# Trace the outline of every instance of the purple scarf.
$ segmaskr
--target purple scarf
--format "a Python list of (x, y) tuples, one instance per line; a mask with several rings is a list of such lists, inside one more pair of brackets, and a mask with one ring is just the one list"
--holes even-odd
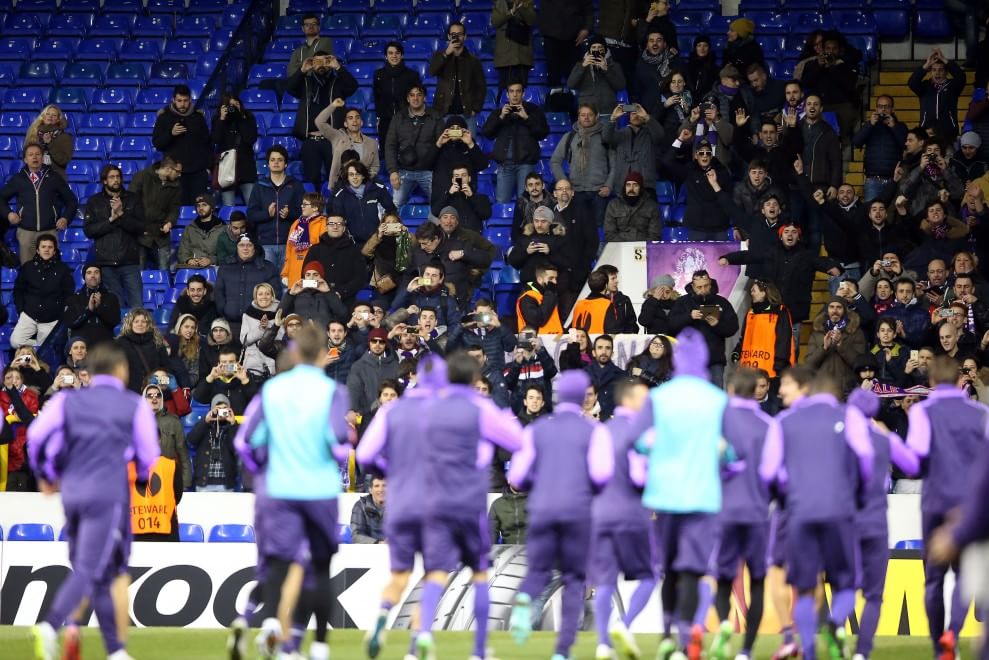
[(288, 239), (290, 243), (293, 243), (297, 252), (306, 252), (311, 246), (310, 239), (309, 224), (318, 215), (303, 216), (298, 219), (296, 228), (293, 230)]

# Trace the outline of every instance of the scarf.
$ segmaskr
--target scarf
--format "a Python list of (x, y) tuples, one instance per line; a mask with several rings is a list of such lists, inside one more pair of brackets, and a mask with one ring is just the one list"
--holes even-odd
[(309, 226), (311, 221), (320, 216), (316, 215), (310, 216), (303, 216), (298, 219), (296, 227), (289, 236), (288, 241), (293, 244), (297, 253), (304, 253), (311, 247)]
[(590, 164), (591, 158), (591, 145), (592, 137), (602, 132), (604, 125), (597, 121), (596, 123), (587, 129), (575, 123), (575, 133), (572, 142), (572, 146), (576, 147), (576, 151), (575, 158), (572, 159), (574, 173), (584, 173)]
[(840, 331), (844, 329), (847, 325), (848, 321), (848, 317), (847, 313), (837, 322), (832, 322), (829, 316), (825, 320), (825, 329), (828, 331), (834, 330), (836, 329)]
[(656, 55), (649, 55), (647, 51), (643, 51), (641, 58), (647, 64), (656, 68), (660, 78), (664, 78), (670, 75), (672, 55), (668, 48)]
[(942, 173), (941, 168), (937, 164), (928, 162), (924, 169), (925, 174), (933, 181), (937, 181), (940, 177)]
[(932, 235), (935, 240), (942, 240), (947, 238), (948, 229), (948, 225), (946, 221), (941, 223), (931, 226), (931, 231)]
[(729, 97), (734, 97), (738, 93), (740, 88), (735, 88), (723, 85), (724, 84), (719, 83), (718, 86), (719, 91)]
[(173, 103), (169, 104), (169, 110), (175, 114), (181, 117), (188, 117), (192, 115), (195, 111), (195, 110), (191, 103), (189, 107), (185, 112), (179, 111)]
[(363, 200), (364, 192), (365, 194), (366, 184), (362, 184), (356, 187), (348, 185), (348, 187), (354, 194), (359, 200)]
[(220, 224), (220, 221), (211, 214), (206, 220), (198, 217), (195, 221), (195, 225), (205, 233), (209, 233), (212, 229)]
[(877, 316), (877, 317), (884, 314), (892, 308), (892, 301), (883, 301), (876, 297), (873, 303), (873, 307)]

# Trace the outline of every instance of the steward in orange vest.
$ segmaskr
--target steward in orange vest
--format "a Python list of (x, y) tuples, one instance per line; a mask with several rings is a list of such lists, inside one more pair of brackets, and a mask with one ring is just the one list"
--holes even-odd
[(739, 343), (732, 355), (740, 365), (765, 370), (771, 378), (775, 378), (786, 368), (796, 363), (792, 326), (789, 310), (784, 305), (766, 302), (756, 305), (747, 313), (743, 326)]
[(558, 303), (558, 296), (556, 288), (558, 272), (555, 267), (547, 266), (542, 266), (536, 269), (536, 281), (527, 283), (526, 289), (518, 299), (516, 305), (517, 326), (519, 331), (527, 327), (537, 328), (538, 334), (563, 334), (563, 327), (559, 316)]
[(574, 307), (572, 326), (583, 329), (591, 335), (608, 334), (616, 334), (622, 332), (622, 324), (619, 318), (617, 309), (611, 299), (605, 293), (609, 278), (607, 274), (599, 269), (592, 272), (588, 278), (588, 286), (591, 292), (587, 298), (578, 301)]
[(181, 470), (177, 469), (176, 460), (161, 456), (150, 469), (148, 481), (140, 491), (137, 486), (134, 462), (128, 463), (128, 472), (131, 500), (131, 526), (135, 541), (179, 541), (179, 530), (177, 516), (177, 505), (183, 493)]

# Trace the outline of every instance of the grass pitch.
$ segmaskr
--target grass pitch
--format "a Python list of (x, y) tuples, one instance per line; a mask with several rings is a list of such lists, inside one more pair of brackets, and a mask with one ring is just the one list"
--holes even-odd
[[(140, 628), (131, 630), (128, 651), (137, 660), (213, 660), (226, 658), (226, 631), (164, 628)], [(545, 660), (552, 655), (555, 634), (534, 632), (526, 647), (516, 646), (506, 632), (494, 632), (488, 640), (500, 660)], [(932, 656), (931, 646), (925, 638), (879, 637), (871, 660), (929, 660)], [(0, 657), (15, 660), (32, 660), (32, 651), (28, 627), (1, 627), (0, 632)], [(366, 657), (363, 648), (363, 631), (342, 630), (331, 632), (331, 649), (333, 660), (359, 660)], [(442, 660), (465, 660), (472, 652), (472, 634), (465, 632), (441, 632), (436, 634), (438, 658)], [(402, 660), (408, 648), (408, 632), (394, 631), (389, 634), (386, 649), (379, 657), (383, 660)], [(88, 660), (103, 660), (105, 655), (97, 628), (86, 628), (83, 637), (83, 659)], [(594, 657), (595, 635), (582, 632), (571, 654), (574, 659), (589, 660)], [(769, 658), (780, 642), (778, 635), (759, 638), (755, 652), (755, 658)], [(645, 659), (652, 660), (659, 642), (659, 635), (637, 635)], [(974, 641), (962, 640), (961, 650), (964, 657), (976, 657)], [(249, 645), (248, 658), (254, 658), (253, 640), (255, 632), (248, 636)], [(737, 652), (742, 637), (736, 636), (733, 640), (732, 652)], [(824, 657), (823, 647), (819, 646), (818, 657)]]

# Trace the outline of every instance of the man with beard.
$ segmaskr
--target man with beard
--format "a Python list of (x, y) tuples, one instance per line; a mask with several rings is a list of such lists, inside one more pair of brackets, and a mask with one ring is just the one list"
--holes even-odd
[(179, 182), (184, 167), (172, 157), (165, 156), (161, 160), (135, 174), (129, 186), (130, 192), (140, 196), (144, 210), (145, 230), (139, 241), (143, 247), (141, 257), (142, 267), (147, 261), (145, 250), (154, 254), (154, 259), (151, 263), (160, 270), (167, 270), (171, 253), (171, 231), (176, 225), (179, 213), (181, 193)]
[(103, 279), (107, 286), (121, 301), (126, 300), (128, 308), (140, 307), (142, 303), (142, 285), (139, 261), (141, 249), (139, 241), (145, 230), (144, 209), (138, 194), (123, 190), (121, 169), (114, 165), (106, 165), (101, 172), (102, 191), (90, 197), (85, 208), (84, 232), (86, 236), (94, 240), (95, 262), (101, 266)]
[[(119, 299), (102, 284), (101, 267), (94, 263), (86, 263), (83, 272), (83, 288), (66, 300), (66, 307), (61, 320), (69, 329), (69, 334), (83, 338), (90, 349), (98, 343), (112, 341), (114, 327), (120, 323), (121, 316)], [(169, 327), (175, 327), (172, 321)]]
[(480, 130), (484, 136), (495, 141), (491, 158), (499, 164), (496, 180), (496, 202), (506, 204), (525, 190), (525, 175), (534, 170), (540, 159), (539, 141), (549, 134), (549, 128), (543, 111), (538, 105), (524, 100), (525, 86), (520, 82), (516, 81), (509, 84), (507, 90), (507, 103), (496, 112), (491, 113)]
[(210, 326), (212, 322), (218, 315), (217, 307), (213, 299), (212, 288), (206, 278), (199, 274), (195, 274), (189, 277), (186, 288), (179, 296), (169, 316), (169, 326), (174, 327), (179, 318), (184, 314), (190, 314), (196, 318), (200, 333), (204, 333)]
[(944, 158), (942, 146), (935, 142), (929, 142), (921, 158), (919, 166), (911, 171), (900, 183), (896, 204), (898, 209), (903, 206), (911, 217), (921, 217), (926, 211), (928, 204), (936, 200), (958, 204), (965, 192), (965, 185)]
[(558, 308), (558, 296), (557, 289), (558, 271), (553, 265), (545, 265), (536, 269), (535, 281), (526, 283), (526, 289), (519, 298), (516, 304), (516, 313), (519, 332), (527, 327), (536, 328), (539, 334), (563, 334), (563, 329)]
[[(565, 230), (565, 248), (567, 252), (565, 286), (560, 292), (559, 310), (565, 319), (580, 293), (597, 255), (599, 243), (599, 237), (590, 206), (584, 201), (579, 201), (571, 182), (566, 177), (557, 179), (554, 188), (554, 195), (557, 203), (554, 209), (557, 221), (561, 223)], [(595, 194), (594, 199), (603, 199)]]
[[(766, 174), (773, 185), (785, 190), (794, 185), (793, 163), (796, 157), (803, 149), (803, 138), (800, 131), (795, 130), (799, 116), (795, 109), (789, 109), (782, 115), (783, 129), (778, 126), (775, 120), (761, 122), (756, 137), (743, 130), (735, 130), (733, 137), (733, 144), (739, 156), (746, 162), (759, 161), (764, 163)], [(750, 123), (748, 115), (744, 113), (735, 115), (736, 127)]]
[(194, 109), (192, 102), (191, 91), (187, 85), (179, 84), (174, 87), (172, 101), (169, 106), (159, 111), (153, 128), (152, 142), (156, 150), (167, 154), (182, 164), (180, 179), (182, 205), (191, 205), (195, 203), (196, 196), (206, 191), (209, 187), (208, 169), (213, 161), (209, 129), (202, 111)]
[(864, 336), (860, 329), (860, 320), (858, 314), (848, 309), (848, 303), (842, 298), (834, 296), (815, 318), (807, 349), (806, 364), (831, 377), (843, 392), (854, 382), (856, 375), (853, 369), (856, 358), (865, 352), (867, 344)]
[[(839, 186), (834, 200), (828, 201), (823, 190), (813, 190), (806, 178), (802, 176), (802, 162), (796, 161), (794, 167), (798, 175), (798, 186), (805, 197), (812, 206), (823, 210), (821, 227), (825, 248), (829, 256), (841, 264), (843, 271), (842, 279), (860, 279), (862, 270), (855, 237), (864, 225), (861, 219), (865, 211), (864, 205), (855, 194), (853, 186), (846, 182)], [(837, 278), (830, 278), (829, 288), (833, 295), (841, 281)]]
[(865, 149), (863, 166), (865, 175), (863, 191), (864, 199), (869, 200), (880, 197), (892, 180), (896, 166), (900, 160), (902, 148), (907, 138), (907, 126), (896, 118), (893, 96), (885, 95), (877, 96), (875, 109), (853, 137), (853, 146)]
[(389, 41), (385, 47), (385, 64), (374, 73), (372, 85), (378, 121), (377, 132), (382, 141), (388, 134), (388, 130), (393, 116), (405, 111), (407, 107), (406, 96), (413, 86), (421, 85), (421, 80), (417, 71), (408, 67), (404, 62), (404, 46), (398, 41)]
[[(587, 206), (596, 224), (602, 226), (608, 199), (611, 193), (610, 183), (612, 162), (612, 154), (603, 140), (603, 126), (598, 120), (596, 111), (592, 106), (584, 104), (578, 110), (577, 120), (570, 131), (560, 139), (551, 158), (551, 169), (558, 186), (562, 180), (568, 179), (573, 191), (572, 198), (577, 202), (576, 206)], [(565, 162), (567, 166), (567, 172), (563, 166)]]
[(724, 373), (726, 362), (725, 342), (739, 330), (739, 321), (733, 306), (723, 297), (717, 294), (716, 283), (705, 270), (697, 270), (692, 275), (691, 282), (686, 288), (685, 294), (676, 300), (670, 313), (669, 322), (671, 333), (676, 334), (688, 326), (697, 329), (707, 344), (708, 364), (711, 382), (720, 387), (724, 387)]
[(659, 28), (649, 28), (645, 41), (645, 45), (635, 67), (635, 78), (634, 87), (639, 93), (639, 101), (643, 107), (651, 108), (658, 107), (660, 96), (659, 88), (661, 81), (669, 77), (674, 70), (680, 68), (680, 62), (675, 50), (676, 44), (667, 44), (665, 36)]
[(185, 228), (177, 252), (177, 267), (182, 268), (201, 268), (212, 265), (216, 265), (216, 247), (218, 240), (224, 229), (224, 224), (214, 213), (216, 206), (215, 197), (210, 193), (202, 193), (195, 198), (196, 217), (195, 221)]
[(916, 298), (916, 284), (911, 278), (903, 277), (895, 281), (895, 299), (885, 315), (894, 319), (897, 325), (897, 336), (904, 340), (911, 348), (918, 349), (923, 346), (930, 326), (930, 318), (927, 305)]
[(513, 242), (519, 239), (525, 227), (532, 222), (535, 209), (542, 206), (552, 208), (553, 200), (546, 190), (545, 182), (541, 174), (537, 172), (530, 172), (525, 178), (525, 191), (516, 199), (512, 228), (512, 238)]
[(611, 200), (607, 208), (604, 226), (605, 241), (625, 242), (659, 240), (661, 230), (658, 207), (650, 192), (643, 194), (643, 177), (639, 172), (629, 171), (625, 178), (621, 197)]
[(684, 217), (684, 225), (687, 229), (689, 239), (693, 241), (721, 241), (726, 239), (729, 219), (715, 197), (710, 194), (711, 189), (707, 173), (709, 169), (713, 171), (721, 188), (727, 190), (731, 182), (728, 170), (715, 159), (711, 144), (704, 139), (693, 145), (693, 157), (691, 161), (687, 160), (693, 134), (690, 128), (683, 128), (671, 148), (663, 159), (663, 164), (677, 182), (685, 187), (687, 198), (692, 202), (687, 205)]
[(306, 258), (307, 262), (318, 262), (324, 270), (324, 279), (339, 296), (345, 306), (352, 306), (357, 294), (368, 283), (368, 275), (366, 263), (352, 236), (348, 233), (345, 219), (341, 216), (331, 214), (326, 220), (326, 230), (320, 237), (319, 242), (311, 247)]
[(422, 267), (420, 275), (411, 279), (406, 287), (396, 295), (392, 308), (394, 310), (406, 310), (409, 315), (418, 314), (421, 309), (428, 307), (436, 310), (437, 324), (447, 327), (447, 332), (452, 333), (459, 330), (462, 315), (454, 297), (448, 293), (446, 285), (446, 270), (440, 262), (434, 261)]
[(767, 121), (774, 122), (780, 107), (785, 101), (785, 85), (784, 81), (769, 77), (764, 65), (759, 63), (752, 63), (744, 73), (749, 84), (740, 88), (745, 107), (752, 115), (754, 120), (746, 130), (741, 131), (747, 135), (759, 130), (761, 124)]

